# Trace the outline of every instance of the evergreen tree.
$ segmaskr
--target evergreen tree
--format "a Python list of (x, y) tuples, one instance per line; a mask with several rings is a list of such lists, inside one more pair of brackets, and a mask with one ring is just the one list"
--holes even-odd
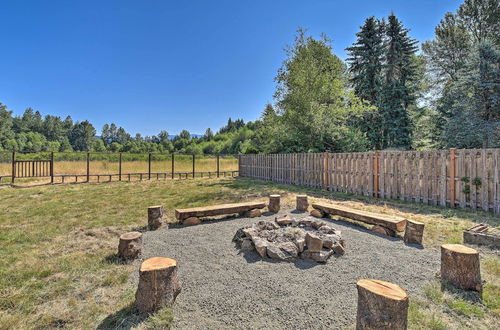
[(91, 150), (96, 132), (95, 128), (93, 127), (91, 123), (87, 121), (77, 122), (73, 127), (69, 134), (68, 138), (74, 150), (79, 151), (87, 151)]
[[(356, 35), (358, 40), (351, 46), (347, 48), (348, 56), (347, 60), (349, 64), (350, 81), (357, 96), (364, 100), (368, 101), (373, 105), (380, 107), (383, 82), (384, 38), (384, 24), (373, 16), (366, 19), (364, 24)], [(371, 148), (380, 149), (382, 146), (382, 123), (380, 113), (376, 110), (372, 111), (367, 111), (359, 122), (358, 127), (367, 134), (368, 139), (371, 143)]]
[(210, 129), (212, 128), (207, 128), (207, 130), (205, 132), (204, 137), (206, 141), (210, 141), (212, 140), (214, 135), (212, 130)]
[(384, 84), (380, 109), (382, 115), (384, 147), (395, 148), (409, 148), (411, 145), (411, 123), (408, 111), (410, 106), (415, 102), (415, 95), (414, 82), (416, 77), (417, 71), (416, 65), (414, 57), (417, 50), (417, 41), (408, 36), (408, 31), (397, 18), (393, 13), (388, 18), (388, 22), (386, 28), (386, 45), (384, 75)]

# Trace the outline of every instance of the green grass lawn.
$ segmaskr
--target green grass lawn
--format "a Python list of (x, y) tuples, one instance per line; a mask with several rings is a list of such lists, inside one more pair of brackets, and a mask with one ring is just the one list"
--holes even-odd
[[(21, 189), (0, 188), (0, 328), (42, 328), (57, 327), (80, 328), (102, 328), (138, 324), (142, 327), (156, 328), (168, 325), (172, 318), (172, 311), (167, 309), (149, 317), (139, 316), (134, 311), (133, 304), (135, 289), (128, 277), (135, 269), (133, 265), (118, 262), (115, 256), (119, 235), (127, 231), (144, 228), (147, 221), (147, 206), (163, 204), (172, 222), (174, 208), (206, 205), (244, 200), (265, 200), (269, 193), (279, 193), (284, 196), (283, 203), (292, 205), (295, 193), (307, 193), (317, 199), (329, 198), (357, 208), (400, 215), (426, 223), (425, 245), (429, 248), (437, 247), (442, 243), (462, 241), (462, 230), (477, 222), (485, 222), (498, 226), (500, 218), (487, 213), (456, 210), (326, 192), (299, 187), (246, 179), (226, 179), (170, 181), (46, 186)], [(482, 273), (486, 283), (482, 298), (475, 294), (440, 287), (438, 279), (432, 279), (422, 296), (412, 299), (410, 310), (410, 328), (434, 329), (463, 328), (489, 328), (500, 321), (500, 264), (498, 256), (486, 255), (482, 259)]]

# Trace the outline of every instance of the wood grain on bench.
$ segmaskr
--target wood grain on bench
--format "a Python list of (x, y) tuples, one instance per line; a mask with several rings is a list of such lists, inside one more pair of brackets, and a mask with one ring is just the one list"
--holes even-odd
[(192, 217), (202, 217), (238, 213), (245, 212), (254, 209), (263, 209), (267, 205), (263, 202), (247, 202), (245, 203), (240, 203), (224, 204), (208, 206), (192, 208), (182, 209), (176, 209), (175, 212), (176, 218), (181, 221), (187, 218)]
[(400, 232), (404, 231), (406, 222), (404, 218), (398, 216), (383, 214), (374, 213), (370, 212), (353, 209), (347, 207), (334, 204), (318, 203), (312, 203), (312, 208), (319, 209), (326, 213), (340, 216), (367, 223), (375, 225), (379, 225), (390, 229), (396, 231)]

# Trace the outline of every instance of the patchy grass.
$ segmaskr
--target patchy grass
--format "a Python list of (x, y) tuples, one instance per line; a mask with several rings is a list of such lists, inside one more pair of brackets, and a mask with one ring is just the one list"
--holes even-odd
[[(2, 328), (52, 328), (56, 327), (77, 328), (167, 328), (172, 321), (172, 310), (165, 309), (150, 317), (138, 314), (133, 305), (135, 288), (128, 277), (139, 265), (121, 262), (115, 255), (119, 234), (132, 230), (143, 230), (146, 223), (147, 206), (160, 204), (165, 206), (168, 216), (173, 220), (175, 207), (190, 207), (244, 200), (265, 200), (270, 193), (281, 193), (283, 204), (294, 205), (294, 194), (306, 193), (318, 200), (329, 199), (355, 208), (402, 216), (426, 223), (424, 242), (427, 247), (438, 247), (441, 243), (462, 242), (462, 230), (475, 223), (484, 222), (498, 226), (499, 218), (487, 213), (457, 210), (334, 193), (294, 186), (247, 179), (228, 179), (213, 179), (97, 184), (34, 187), (25, 189), (0, 188), (0, 323)], [(410, 307), (410, 326), (417, 329), (439, 329), (468, 327), (484, 329), (499, 322), (500, 266), (497, 256), (487, 256), (481, 260), (483, 278), (487, 281), (482, 298), (447, 290), (442, 290), (437, 280), (431, 283), (422, 296), (412, 299)]]

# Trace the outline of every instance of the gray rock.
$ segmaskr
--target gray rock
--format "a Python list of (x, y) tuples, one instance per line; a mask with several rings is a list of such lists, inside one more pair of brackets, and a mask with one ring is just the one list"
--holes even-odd
[(261, 238), (257, 237), (256, 236), (253, 240), (255, 247), (255, 248), (258, 253), (262, 258), (266, 258), (267, 256), (267, 247), (269, 244), (267, 241)]
[(258, 235), (257, 231), (253, 228), (245, 228), (242, 230), (246, 237), (253, 239), (253, 237), (259, 236)]
[(310, 252), (320, 252), (322, 248), (323, 244), (323, 242), (321, 238), (320, 238), (316, 235), (308, 232), (305, 237), (305, 242), (307, 247)]
[(271, 245), (267, 246), (267, 254), (270, 258), (279, 260), (284, 261), (294, 261), (298, 255), (297, 249), (295, 245), (294, 244), (290, 242), (285, 242), (287, 243), (281, 243), (281, 244), (277, 246), (275, 245)]
[(293, 220), (287, 215), (280, 217), (276, 217), (275, 220), (278, 225), (282, 226), (289, 225), (291, 224)]
[(253, 244), (251, 240), (247, 238), (245, 239), (243, 239), (241, 245), (241, 249), (246, 251), (253, 250)]
[(329, 226), (327, 225), (323, 225), (319, 227), (318, 231), (325, 234), (334, 234), (335, 232), (335, 230)]
[(305, 239), (303, 238), (301, 238), (296, 240), (296, 245), (299, 253), (303, 252), (304, 251), (305, 243)]
[(292, 242), (286, 242), (278, 244), (280, 245), (277, 246), (284, 251), (289, 255), (294, 258), (294, 259), (298, 257), (298, 249), (296, 245)]
[(332, 248), (332, 250), (333, 250), (335, 254), (343, 255), (345, 252), (345, 248), (339, 243), (335, 244)]
[(312, 252), (308, 250), (303, 251), (300, 256), (303, 259), (310, 259), (316, 261), (316, 262), (325, 263), (328, 259), (334, 252), (330, 249), (324, 249), (318, 252)]
[(315, 220), (317, 221), (312, 221), (311, 225), (314, 229), (319, 230), (322, 226), (326, 226), (324, 225), (326, 224), (321, 221)]

